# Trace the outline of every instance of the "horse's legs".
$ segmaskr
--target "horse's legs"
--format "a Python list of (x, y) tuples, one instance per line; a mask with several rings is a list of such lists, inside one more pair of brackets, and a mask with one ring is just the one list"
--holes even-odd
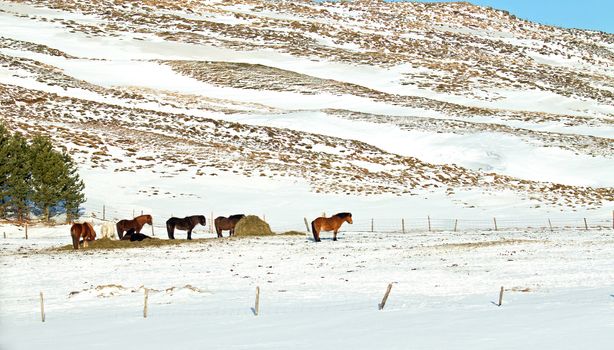
[(168, 224), (167, 225), (167, 230), (168, 238), (171, 239), (175, 239), (174, 236), (174, 225)]
[(84, 238), (83, 241), (83, 247), (86, 248), (88, 247), (88, 242), (86, 238)]
[(334, 230), (334, 234), (333, 241), (337, 241), (337, 230)]
[(216, 230), (217, 236), (218, 238), (222, 238), (223, 237), (221, 228), (220, 228), (216, 226)]
[(192, 229), (189, 229), (187, 232), (187, 239), (189, 240), (193, 239), (191, 237)]
[(71, 233), (73, 244), (73, 248), (77, 250), (79, 249), (79, 240), (78, 236), (73, 233)]
[(320, 242), (321, 241), (320, 239), (319, 232), (316, 228), (315, 230), (313, 230), (314, 241), (316, 242)]
[(229, 231), (229, 237), (234, 235), (234, 228), (231, 228)]

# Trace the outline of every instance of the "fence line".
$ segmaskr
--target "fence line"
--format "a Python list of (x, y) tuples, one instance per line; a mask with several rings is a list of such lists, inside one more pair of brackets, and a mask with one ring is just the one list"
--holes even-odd
[[(518, 217), (510, 218), (500, 217), (466, 218), (441, 218), (431, 215), (419, 217), (380, 218), (376, 217), (364, 218), (354, 218), (354, 225), (344, 224), (341, 231), (369, 232), (380, 233), (403, 233), (428, 231), (429, 232), (460, 232), (470, 230), (480, 230), (491, 231), (517, 229), (543, 229), (554, 230), (601, 229), (614, 228), (614, 210), (611, 218), (565, 217)], [(143, 212), (140, 208), (119, 210), (104, 205), (97, 210), (89, 210), (86, 217), (109, 222), (116, 222), (122, 219), (131, 218), (132, 213), (139, 214)], [(297, 216), (296, 221), (273, 222), (269, 223), (275, 232), (296, 231), (308, 233), (310, 229), (310, 221), (304, 216)], [(207, 224), (209, 233), (213, 233), (212, 226), (212, 219), (216, 216), (211, 211)], [(164, 221), (157, 220), (154, 216), (154, 227), (165, 230)], [(265, 218), (266, 214), (262, 214), (261, 218)]]

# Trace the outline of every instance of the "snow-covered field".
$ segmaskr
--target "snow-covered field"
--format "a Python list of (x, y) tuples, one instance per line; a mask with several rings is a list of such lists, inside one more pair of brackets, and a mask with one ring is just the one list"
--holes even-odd
[[(1, 241), (0, 342), (1, 349), (31, 349), (50, 347), (55, 349), (106, 348), (191, 349), (298, 348), (417, 349), (516, 349), (520, 348), (611, 349), (614, 345), (614, 233), (613, 229), (558, 231), (481, 231), (387, 234), (344, 231), (336, 243), (327, 234), (319, 245), (304, 236), (281, 236), (216, 240), (201, 228), (199, 242), (174, 246), (112, 250), (50, 251), (46, 248), (68, 244), (68, 226), (32, 227), (27, 241), (13, 225), (0, 227), (9, 237)], [(377, 308), (388, 283), (394, 283), (384, 311)], [(260, 315), (253, 315), (255, 287), (261, 288)], [(46, 322), (40, 320), (39, 291), (44, 291)], [(148, 317), (143, 319), (144, 288), (149, 288)], [(497, 307), (500, 286), (505, 288), (502, 307)]]

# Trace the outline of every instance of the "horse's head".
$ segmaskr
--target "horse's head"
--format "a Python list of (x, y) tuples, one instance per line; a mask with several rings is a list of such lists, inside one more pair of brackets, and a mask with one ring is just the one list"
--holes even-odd
[(84, 239), (91, 241), (95, 240), (96, 234), (92, 224), (88, 222), (84, 222), (84, 224), (87, 228), (87, 230), (86, 235)]
[(352, 218), (352, 214), (350, 213), (348, 213), (347, 217), (346, 215), (346, 220), (349, 224), (353, 224)]
[(146, 223), (153, 226), (152, 220), (152, 216), (150, 215), (146, 215)]
[(348, 212), (342, 212), (344, 213), (339, 213), (335, 215), (337, 217), (351, 224), (353, 223), (352, 218), (352, 214)]
[(199, 223), (203, 226), (207, 225), (206, 224), (206, 220), (205, 216), (201, 215), (197, 218), (199, 219)]

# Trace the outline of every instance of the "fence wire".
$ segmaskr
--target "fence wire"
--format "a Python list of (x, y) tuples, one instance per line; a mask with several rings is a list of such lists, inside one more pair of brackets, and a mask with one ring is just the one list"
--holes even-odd
[[(611, 218), (601, 217), (555, 217), (551, 218), (531, 217), (499, 218), (494, 217), (490, 218), (469, 219), (465, 218), (442, 218), (430, 216), (422, 217), (389, 218), (377, 218), (359, 219), (355, 217), (352, 225), (344, 224), (340, 231), (368, 232), (381, 233), (436, 232), (459, 232), (471, 230), (489, 231), (523, 229), (564, 230), (614, 229), (614, 214)], [(106, 207), (95, 210), (88, 211), (85, 217), (110, 222), (116, 222), (122, 219), (126, 219), (143, 214), (150, 214), (141, 210), (120, 210)], [(309, 232), (312, 218), (297, 218), (292, 221), (276, 221), (268, 222), (273, 231), (280, 233), (290, 231)], [(160, 220), (154, 216), (154, 228), (166, 231), (165, 223), (166, 219)], [(212, 213), (207, 217), (207, 226), (205, 230), (213, 232), (212, 220), (219, 215)], [(267, 220), (262, 214), (261, 219)]]

